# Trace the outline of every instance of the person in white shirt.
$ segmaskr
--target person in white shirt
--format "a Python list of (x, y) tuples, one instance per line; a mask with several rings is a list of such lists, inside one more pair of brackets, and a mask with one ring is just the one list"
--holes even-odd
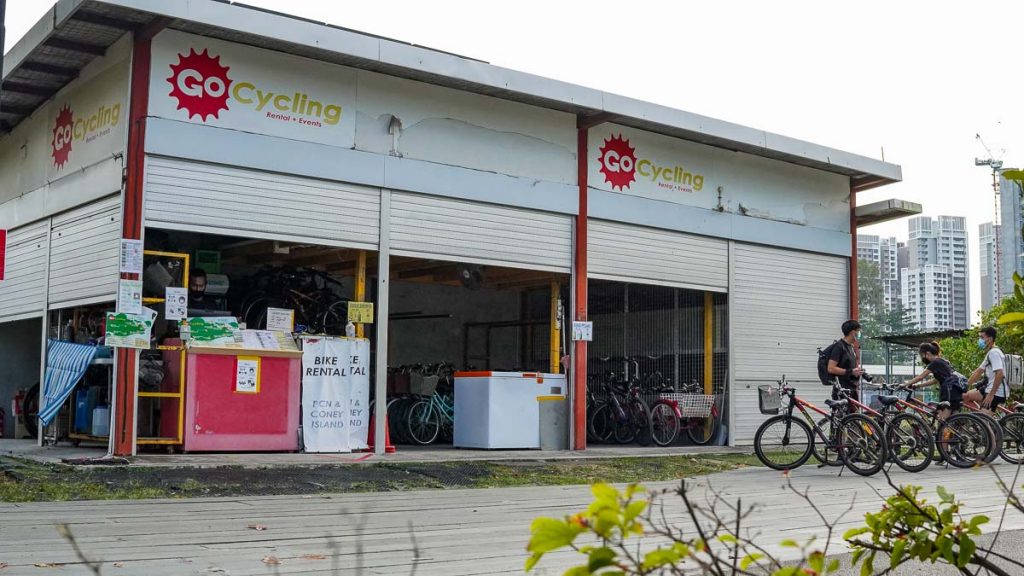
[[(974, 402), (991, 411), (995, 411), (999, 405), (1005, 403), (1009, 395), (1009, 390), (1005, 380), (1004, 361), (1004, 354), (995, 344), (997, 333), (995, 327), (985, 327), (979, 332), (978, 346), (985, 351), (985, 358), (981, 364), (972, 374), (968, 382), (969, 391), (964, 394), (963, 398), (965, 402)], [(978, 383), (974, 390), (969, 388), (976, 383)]]

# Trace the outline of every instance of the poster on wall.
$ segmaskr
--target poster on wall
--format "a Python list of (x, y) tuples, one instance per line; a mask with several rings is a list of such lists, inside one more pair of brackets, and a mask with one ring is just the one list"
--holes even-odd
[(181, 321), (187, 317), (188, 301), (188, 289), (181, 287), (169, 287), (165, 288), (165, 316), (167, 320)]
[(295, 56), (165, 29), (153, 40), (150, 85), (150, 113), (154, 116), (193, 123), (290, 139), (346, 147), (355, 146), (355, 120), (356, 72), (351, 69)]
[(118, 296), (116, 306), (117, 312), (122, 312), (128, 314), (141, 314), (143, 311), (143, 303), (142, 299), (143, 283), (141, 280), (134, 280), (120, 279), (118, 286)]
[(120, 259), (119, 272), (124, 273), (141, 274), (143, 267), (143, 241), (136, 239), (130, 239), (122, 238), (120, 248)]
[(120, 312), (114, 312), (106, 314), (105, 329), (105, 345), (113, 347), (148, 349), (150, 345), (153, 322), (156, 317), (157, 313), (151, 309), (143, 308), (142, 314), (128, 314)]
[(240, 393), (255, 394), (259, 392), (260, 358), (251, 356), (238, 356), (236, 360), (236, 373), (235, 392)]
[(311, 338), (305, 340), (302, 362), (302, 398), (304, 447), (306, 452), (324, 452), (343, 453), (366, 448), (369, 428), (369, 339)]

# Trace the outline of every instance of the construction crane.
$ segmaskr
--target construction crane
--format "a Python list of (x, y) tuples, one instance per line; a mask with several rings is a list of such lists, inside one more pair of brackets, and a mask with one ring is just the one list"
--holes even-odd
[(994, 301), (999, 301), (1001, 292), (1000, 277), (1001, 256), (1002, 254), (1000, 236), (998, 232), (1002, 228), (1001, 213), (1001, 206), (999, 178), (1003, 163), (1001, 156), (1005, 153), (1005, 149), (1000, 149), (1000, 158), (995, 158), (992, 152), (979, 133), (976, 133), (976, 140), (981, 144), (987, 155), (985, 159), (975, 158), (975, 166), (986, 166), (990, 168), (992, 173), (992, 185), (994, 193), (994, 214), (993, 229), (995, 253), (992, 272), (997, 288)]

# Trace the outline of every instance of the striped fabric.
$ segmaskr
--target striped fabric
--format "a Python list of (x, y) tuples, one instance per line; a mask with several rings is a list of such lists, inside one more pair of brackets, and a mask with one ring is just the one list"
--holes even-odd
[(50, 424), (57, 414), (61, 406), (84, 375), (88, 367), (92, 362), (97, 350), (97, 346), (83, 345), (65, 341), (48, 339), (45, 379), (44, 383), (42, 404), (40, 410), (39, 419), (44, 426)]

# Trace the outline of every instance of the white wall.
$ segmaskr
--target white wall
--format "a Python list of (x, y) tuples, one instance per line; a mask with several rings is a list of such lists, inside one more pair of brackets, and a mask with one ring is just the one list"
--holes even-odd
[[(13, 228), (120, 190), (124, 152), (127, 140), (129, 59), (131, 44), (126, 36), (108, 49), (106, 56), (98, 58), (83, 69), (78, 79), (73, 81), (10, 133), (0, 138), (0, 227)], [(72, 120), (72, 137), (66, 159), (61, 156), (54, 143), (54, 136), (59, 114), (66, 109)]]

